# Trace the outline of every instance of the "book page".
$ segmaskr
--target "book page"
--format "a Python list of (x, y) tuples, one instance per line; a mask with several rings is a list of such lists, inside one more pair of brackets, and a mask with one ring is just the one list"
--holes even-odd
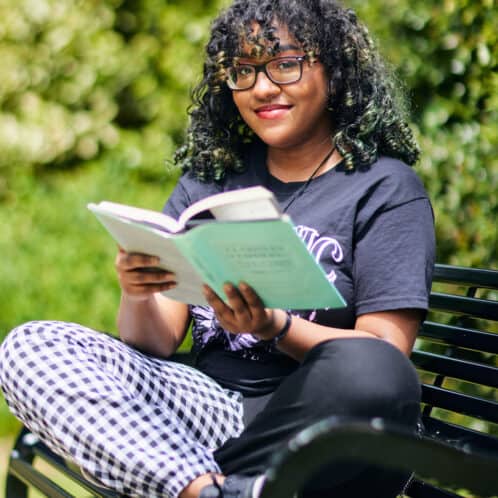
[(260, 186), (224, 192), (208, 197), (197, 202), (190, 206), (183, 212), (178, 221), (180, 225), (185, 226), (189, 219), (204, 211), (210, 211), (216, 219), (225, 221), (236, 220), (267, 219), (272, 219), (279, 218), (282, 213), (274, 197), (272, 192)]
[(158, 267), (171, 271), (176, 274), (178, 284), (175, 288), (165, 292), (163, 294), (173, 299), (194, 304), (207, 304), (202, 291), (202, 281), (198, 273), (188, 260), (178, 249), (174, 241), (177, 236), (152, 228), (148, 226), (108, 214), (96, 213), (99, 220), (122, 248), (128, 252), (139, 253), (157, 256), (161, 259)]
[(171, 217), (156, 211), (135, 207), (107, 201), (103, 201), (98, 204), (89, 203), (88, 207), (92, 212), (110, 215), (131, 221), (144, 224), (157, 229), (171, 233), (175, 233), (181, 230), (183, 226)]

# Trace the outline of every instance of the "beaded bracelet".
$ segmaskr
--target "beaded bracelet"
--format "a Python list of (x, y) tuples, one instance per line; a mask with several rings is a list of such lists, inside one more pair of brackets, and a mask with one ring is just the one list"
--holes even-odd
[(285, 309), (286, 316), (286, 320), (282, 329), (278, 332), (276, 336), (271, 339), (270, 342), (275, 346), (288, 334), (292, 321), (292, 316), (290, 312), (286, 310)]

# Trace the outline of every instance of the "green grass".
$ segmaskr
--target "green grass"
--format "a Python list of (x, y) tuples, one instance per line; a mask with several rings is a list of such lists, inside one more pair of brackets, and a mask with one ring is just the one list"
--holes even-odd
[[(78, 322), (96, 329), (115, 333), (115, 318), (119, 297), (119, 290), (113, 264), (117, 246), (86, 207), (88, 202), (106, 199), (160, 210), (175, 182), (165, 174), (158, 173), (147, 179), (141, 178), (140, 173), (110, 158), (104, 160), (66, 170), (34, 175), (19, 172), (11, 181), (10, 196), (0, 203), (0, 253), (2, 257), (0, 265), (0, 343), (11, 328), (27, 321), (37, 319), (53, 319)], [(0, 395), (0, 436), (11, 434), (18, 427)]]

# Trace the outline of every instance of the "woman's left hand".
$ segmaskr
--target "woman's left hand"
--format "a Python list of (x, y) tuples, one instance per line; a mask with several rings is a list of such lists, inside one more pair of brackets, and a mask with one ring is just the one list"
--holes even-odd
[(205, 285), (203, 290), (207, 301), (213, 309), (220, 324), (225, 330), (235, 334), (246, 333), (250, 333), (263, 340), (268, 340), (273, 338), (278, 331), (275, 314), (274, 310), (265, 308), (261, 300), (254, 290), (248, 285), (244, 283), (240, 283), (237, 289), (233, 284), (228, 283), (224, 285), (223, 289), (227, 297), (228, 303), (224, 302), (209, 286)]

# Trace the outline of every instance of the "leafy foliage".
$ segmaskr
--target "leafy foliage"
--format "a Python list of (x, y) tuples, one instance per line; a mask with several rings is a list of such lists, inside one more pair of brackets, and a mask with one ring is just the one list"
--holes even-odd
[(88, 159), (97, 155), (100, 148), (116, 144), (118, 132), (112, 121), (118, 111), (112, 95), (134, 76), (135, 68), (120, 70), (127, 67), (125, 46), (119, 35), (113, 31), (114, 13), (110, 2), (105, 3), (40, 0), (0, 3), (0, 16), (2, 20), (0, 35), (0, 56), (3, 62), (0, 83), (0, 100), (2, 107), (0, 118), (0, 141), (3, 152), (0, 163), (4, 169), (13, 165), (46, 164), (72, 159)]
[(149, 0), (139, 2), (115, 0), (89, 1), (57, 0), (0, 0), (0, 124), (0, 199), (9, 196), (13, 171), (19, 172), (21, 167), (31, 173), (33, 167), (67, 167), (77, 162), (93, 159), (112, 147), (127, 167), (140, 169), (149, 176), (162, 171), (164, 158), (169, 156), (181, 138), (185, 124), (190, 86), (200, 72), (204, 39), (215, 2), (165, 2)]
[(498, 13), (494, 0), (460, 0), (428, 1), (388, 0), (381, 2), (365, 2), (351, 0), (347, 3), (356, 9), (380, 37), (383, 50), (405, 81), (413, 103), (412, 114), (423, 150), (423, 157), (418, 168), (432, 199), (436, 216), (439, 261), (472, 266), (498, 267), (498, 236), (497, 232), (498, 198)]
[[(80, 1), (65, 0), (0, 0), (0, 129), (0, 199), (12, 196), (12, 174), (32, 174), (33, 167), (60, 168), (98, 157), (109, 148), (123, 167), (136, 170), (146, 178), (155, 179), (164, 172), (164, 158), (169, 158), (183, 136), (190, 88), (200, 75), (203, 47), (210, 18), (227, 1), (215, 0), (193, 1), (125, 0)], [(438, 234), (438, 261), (496, 267), (497, 253), (498, 116), (498, 14), (493, 0), (465, 0), (423, 1), (393, 0), (366, 2), (346, 0), (346, 4), (356, 9), (381, 41), (383, 50), (406, 83), (413, 104), (412, 115), (424, 153), (418, 168), (434, 202)]]

